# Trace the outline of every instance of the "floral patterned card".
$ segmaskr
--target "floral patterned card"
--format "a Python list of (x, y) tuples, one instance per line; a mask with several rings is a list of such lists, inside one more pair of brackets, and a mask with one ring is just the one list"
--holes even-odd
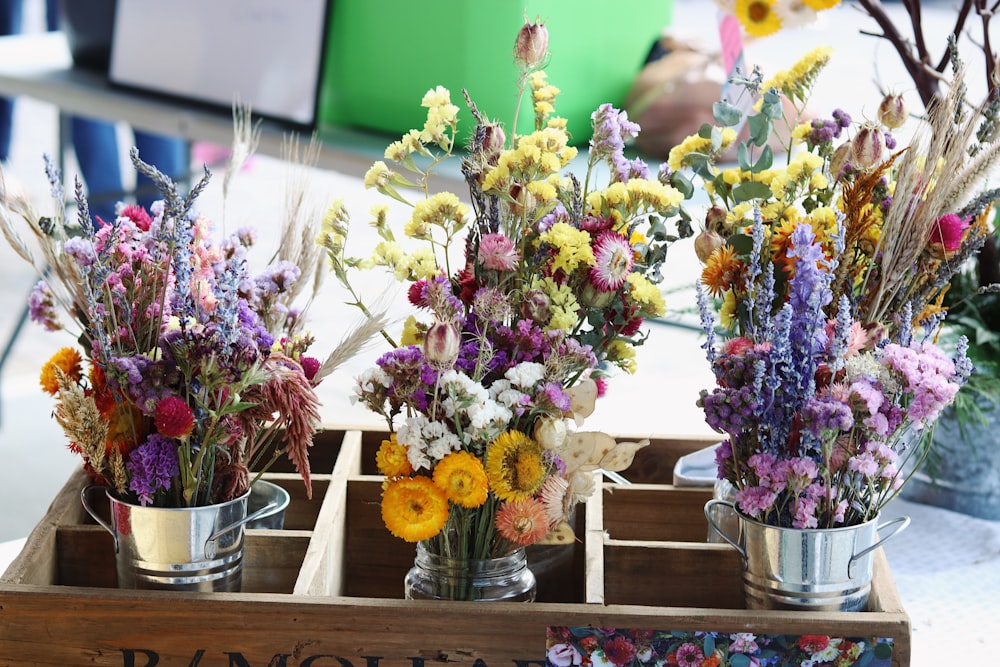
[(616, 629), (581, 627), (550, 627), (547, 634), (546, 667), (778, 667), (890, 667), (893, 650), (892, 639), (873, 637), (835, 637), (823, 635), (798, 635), (672, 631), (637, 629)]

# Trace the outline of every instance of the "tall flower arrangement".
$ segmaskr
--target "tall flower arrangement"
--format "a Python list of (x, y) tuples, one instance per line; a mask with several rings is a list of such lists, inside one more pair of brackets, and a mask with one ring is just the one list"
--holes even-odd
[[(49, 330), (73, 332), (77, 345), (62, 348), (42, 367), (40, 385), (55, 398), (54, 417), (94, 478), (108, 485), (120, 499), (158, 507), (198, 506), (229, 500), (245, 493), (254, 478), (286, 454), (311, 490), (308, 451), (321, 420), (315, 386), (339, 363), (341, 350), (322, 362), (308, 353), (314, 339), (305, 328), (305, 312), (296, 300), (321, 273), (322, 258), (307, 233), (303, 242), (296, 211), (289, 211), (288, 233), (270, 264), (257, 273), (252, 272), (249, 254), (257, 235), (248, 227), (216, 242), (211, 222), (195, 210), (196, 199), (209, 183), (209, 173), (184, 197), (172, 181), (132, 152), (132, 164), (155, 182), (163, 197), (148, 210), (136, 205), (120, 205), (115, 220), (92, 219), (79, 182), (76, 190), (77, 219), (66, 217), (60, 173), (48, 164), (56, 215), (40, 218), (30, 203), (5, 193), (2, 219), (5, 235), (21, 256), (45, 274), (30, 297), (30, 318)], [(18, 216), (28, 225), (44, 255), (37, 260), (13, 224)]]
[(428, 110), (425, 127), (412, 130), (386, 149), (384, 158), (368, 171), (365, 184), (412, 210), (399, 239), (389, 224), (387, 207), (375, 207), (373, 224), (382, 240), (369, 259), (351, 258), (345, 251), (349, 215), (339, 202), (329, 212), (320, 242), (328, 249), (334, 271), (362, 308), (347, 274), (355, 268), (387, 270), (408, 287), (408, 301), (418, 314), (408, 318), (399, 337), (385, 335), (393, 348), (357, 379), (357, 399), (385, 420), (392, 434), (380, 447), (376, 462), (386, 478), (381, 512), (388, 530), (407, 541), (421, 541), (434, 553), (463, 560), (501, 556), (516, 548), (549, 539), (568, 540), (573, 535), (566, 521), (572, 506), (594, 490), (594, 469), (624, 470), (640, 443), (617, 443), (608, 435), (568, 428), (566, 418), (589, 416), (612, 368), (635, 372), (634, 348), (644, 342), (643, 320), (664, 314), (665, 303), (657, 284), (669, 244), (691, 232), (681, 206), (685, 196), (667, 168), (653, 173), (643, 161), (625, 157), (624, 148), (640, 129), (612, 105), (602, 105), (592, 115), (594, 131), (580, 178), (568, 170), (578, 153), (553, 107), (559, 90), (545, 79), (547, 28), (528, 22), (516, 38), (515, 55), (521, 71), (519, 95), (530, 95), (535, 123), (532, 133), (508, 138), (501, 123), (490, 120), (467, 99), (476, 120), (460, 170), (469, 189), (468, 204), (451, 192), (430, 192), (432, 170), (452, 156), (458, 128), (449, 90), (432, 88), (421, 102)]
[[(873, 519), (905, 482), (904, 459), (918, 463), (926, 454), (934, 421), (972, 373), (964, 338), (950, 355), (935, 339), (944, 316), (941, 299), (950, 278), (986, 238), (985, 214), (998, 192), (974, 190), (993, 158), (975, 139), (976, 116), (964, 114), (957, 92), (932, 110), (931, 119), (907, 147), (898, 147), (892, 133), (907, 116), (891, 96), (881, 105), (879, 119), (856, 126), (844, 112), (796, 125), (785, 165), (777, 166), (765, 143), (773, 123), (782, 118), (781, 95), (801, 106), (830, 52), (819, 49), (766, 84), (757, 72), (743, 83), (761, 98), (748, 120), (751, 138), (739, 148), (739, 166), (722, 170), (715, 165), (713, 149), (691, 150), (692, 144), (679, 147), (672, 159), (700, 174), (712, 204), (696, 246), (705, 266), (699, 286), (699, 303), (707, 336), (705, 347), (718, 384), (699, 399), (709, 425), (728, 436), (718, 451), (719, 476), (735, 485), (738, 508), (747, 515), (772, 525), (806, 528), (854, 525)], [(729, 124), (739, 113), (723, 104), (716, 109), (719, 125)], [(716, 323), (710, 296), (714, 296), (726, 339), (717, 345)]]

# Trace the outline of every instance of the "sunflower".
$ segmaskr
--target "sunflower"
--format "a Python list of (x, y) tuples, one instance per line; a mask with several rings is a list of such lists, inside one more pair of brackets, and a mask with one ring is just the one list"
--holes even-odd
[(444, 493), (430, 478), (421, 476), (391, 481), (384, 489), (381, 507), (382, 519), (390, 533), (408, 542), (416, 542), (432, 538), (442, 530), (448, 518), (448, 501)]
[(387, 441), (383, 439), (376, 454), (376, 462), (378, 471), (390, 479), (412, 475), (413, 470), (407, 456), (407, 447), (398, 443), (396, 434), (392, 433)]
[(519, 545), (526, 546), (540, 541), (545, 538), (550, 529), (550, 523), (548, 519), (545, 507), (542, 502), (530, 497), (525, 499), (516, 501), (503, 503), (497, 513), (496, 520), (496, 527), (500, 535), (504, 538)]
[(736, 0), (735, 13), (744, 29), (750, 36), (763, 37), (773, 34), (781, 29), (781, 19), (774, 10), (774, 0)]
[(718, 297), (731, 288), (737, 277), (741, 275), (744, 265), (737, 257), (735, 249), (731, 246), (725, 245), (715, 250), (708, 258), (702, 272), (701, 280), (713, 296)]
[(840, 4), (840, 0), (802, 0), (804, 4), (814, 10), (820, 11), (832, 8)]
[(510, 430), (500, 435), (489, 445), (486, 455), (486, 472), (490, 487), (498, 498), (505, 501), (513, 501), (530, 497), (539, 490), (546, 477), (546, 470), (543, 459), (543, 450), (539, 443), (520, 431)]
[(58, 392), (59, 384), (57, 369), (67, 376), (73, 382), (79, 381), (82, 375), (81, 365), (82, 357), (75, 348), (65, 347), (59, 350), (43, 365), (40, 377), (40, 384), (45, 392), (53, 396)]
[(434, 469), (433, 476), (434, 483), (443, 490), (447, 498), (451, 502), (466, 508), (473, 508), (478, 507), (486, 501), (488, 494), (488, 482), (485, 470), (479, 458), (466, 451), (457, 451), (447, 455), (438, 462)]

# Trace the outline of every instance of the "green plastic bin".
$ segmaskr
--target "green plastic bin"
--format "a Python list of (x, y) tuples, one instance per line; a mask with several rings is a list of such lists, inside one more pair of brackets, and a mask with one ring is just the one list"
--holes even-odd
[[(513, 121), (516, 102), (516, 70), (512, 56), (515, 37), (526, 19), (544, 21), (551, 37), (548, 82), (562, 90), (555, 103), (557, 114), (566, 118), (575, 144), (590, 138), (590, 114), (605, 101), (620, 106), (652, 46), (672, 19), (673, 0), (381, 0), (332, 0), (317, 120), (317, 128), (352, 126), (398, 135), (423, 126), (427, 111), (419, 105), (426, 91), (440, 84), (451, 91), (452, 102), (461, 108), (459, 134), (462, 143), (475, 125), (460, 92), (466, 87), (480, 111), (509, 128)], [(525, 96), (518, 124), (519, 133), (531, 131), (530, 93)]]

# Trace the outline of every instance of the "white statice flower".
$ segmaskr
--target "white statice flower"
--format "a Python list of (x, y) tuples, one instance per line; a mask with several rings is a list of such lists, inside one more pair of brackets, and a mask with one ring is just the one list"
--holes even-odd
[(490, 399), (488, 390), (465, 374), (454, 370), (449, 370), (439, 378), (439, 389), (442, 396), (441, 405), (449, 419), (454, 419), (456, 414), (467, 415), (468, 409)]
[(394, 427), (398, 443), (406, 447), (408, 461), (414, 470), (430, 469), (431, 462), (427, 452), (427, 443), (423, 435), (423, 428), (428, 419), (422, 415), (416, 415), (400, 420)]
[(490, 388), (490, 395), (494, 400), (512, 410), (518, 406), (525, 405), (530, 401), (530, 395), (519, 390), (513, 387), (510, 381), (505, 379), (499, 379), (492, 384)]
[(461, 447), (461, 440), (452, 432), (447, 423), (435, 420), (429, 420), (425, 418), (421, 424), (421, 438), (427, 444), (426, 449), (427, 456), (436, 462), (451, 452)]
[(493, 400), (488, 399), (480, 404), (470, 407), (468, 411), (469, 422), (462, 434), (466, 445), (479, 452), (487, 445), (506, 430), (514, 414), (509, 409)]
[(854, 380), (861, 377), (869, 378), (880, 383), (884, 394), (888, 396), (897, 395), (901, 389), (898, 381), (889, 370), (884, 367), (876, 356), (874, 352), (869, 351), (849, 357), (845, 363), (845, 375), (844, 382), (849, 384)]
[(392, 378), (381, 368), (376, 366), (367, 369), (359, 375), (353, 388), (353, 395), (351, 399), (352, 404), (359, 400), (366, 401), (366, 397), (377, 393), (381, 394), (392, 385)]
[(523, 362), (507, 370), (504, 376), (515, 387), (523, 389), (532, 389), (544, 378), (545, 372), (545, 365), (533, 362)]

